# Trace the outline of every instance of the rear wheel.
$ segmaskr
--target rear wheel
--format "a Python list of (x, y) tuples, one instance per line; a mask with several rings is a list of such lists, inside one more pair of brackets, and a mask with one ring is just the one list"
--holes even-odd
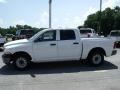
[(94, 66), (101, 66), (99, 65), (103, 64), (104, 60), (104, 55), (102, 53), (98, 51), (93, 51), (95, 52), (91, 52), (88, 58), (90, 64)]
[(29, 61), (27, 57), (23, 55), (18, 55), (15, 57), (15, 61), (13, 61), (13, 64), (15, 67), (16, 68), (19, 70), (23, 70), (27, 68), (29, 64)]

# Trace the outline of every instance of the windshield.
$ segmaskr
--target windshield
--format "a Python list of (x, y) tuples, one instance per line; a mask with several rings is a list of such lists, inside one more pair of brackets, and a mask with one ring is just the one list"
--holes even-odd
[(20, 32), (20, 30), (17, 30), (16, 32), (16, 36), (18, 36)]
[(2, 38), (2, 35), (0, 33), (0, 38)]
[(32, 30), (18, 30), (16, 33), (17, 37), (19, 35), (33, 35), (34, 33), (34, 31)]
[(80, 30), (80, 33), (83, 34), (92, 33), (91, 30)]
[(30, 34), (31, 35), (35, 32), (32, 30), (21, 30), (21, 33), (19, 34), (23, 35), (27, 35)]
[(120, 32), (111, 32), (111, 36), (120, 36)]

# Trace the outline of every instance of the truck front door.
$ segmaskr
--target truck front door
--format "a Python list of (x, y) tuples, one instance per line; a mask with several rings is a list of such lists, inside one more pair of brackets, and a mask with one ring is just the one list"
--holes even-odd
[(47, 31), (43, 33), (43, 34), (39, 36), (39, 38), (35, 40), (35, 42), (33, 46), (33, 50), (35, 59), (37, 62), (42, 62), (53, 61), (57, 59), (57, 47), (56, 34), (56, 30), (50, 30), (52, 31)]

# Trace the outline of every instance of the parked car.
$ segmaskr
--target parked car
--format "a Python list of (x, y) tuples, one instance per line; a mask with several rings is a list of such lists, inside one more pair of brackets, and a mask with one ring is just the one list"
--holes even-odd
[(0, 47), (4, 45), (6, 42), (6, 38), (4, 37), (0, 34)]
[(102, 64), (104, 61), (104, 56), (106, 56), (108, 57), (116, 54), (117, 52), (115, 49), (114, 44), (114, 40), (107, 38), (80, 38), (81, 36), (80, 31), (77, 29), (46, 29), (39, 32), (35, 35), (29, 39), (25, 39), (13, 41), (5, 44), (4, 47), (4, 54), (2, 55), (3, 61), (7, 65), (11, 63), (18, 69), (23, 70), (28, 66), (29, 66), (30, 62), (38, 63), (43, 62), (63, 61), (77, 60), (77, 61), (85, 59), (87, 59), (90, 64), (94, 66), (98, 66)]
[(85, 38), (86, 36), (86, 38), (91, 37), (97, 37), (97, 35), (94, 29), (90, 28), (81, 28), (79, 29), (80, 31), (81, 37)]
[(116, 43), (116, 47), (120, 48), (120, 30), (112, 30), (109, 35), (109, 37), (113, 38), (114, 40), (115, 38)]
[(16, 34), (17, 35), (13, 36), (12, 40), (16, 40), (28, 38), (32, 37), (34, 34), (35, 33), (34, 30), (28, 29), (20, 29), (22, 30), (18, 30), (17, 29)]
[(8, 38), (11, 38), (15, 35), (13, 34), (6, 34), (7, 39)]

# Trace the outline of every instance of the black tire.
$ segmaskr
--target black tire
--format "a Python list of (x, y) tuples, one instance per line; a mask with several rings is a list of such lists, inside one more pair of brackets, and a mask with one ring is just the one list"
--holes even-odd
[(24, 70), (29, 66), (30, 62), (29, 60), (25, 55), (21, 54), (22, 55), (16, 55), (14, 59), (15, 59), (13, 62), (14, 67), (18, 70)]
[(94, 51), (90, 53), (88, 57), (89, 63), (93, 66), (99, 66), (103, 64), (104, 60), (104, 56), (102, 52), (96, 51)]

